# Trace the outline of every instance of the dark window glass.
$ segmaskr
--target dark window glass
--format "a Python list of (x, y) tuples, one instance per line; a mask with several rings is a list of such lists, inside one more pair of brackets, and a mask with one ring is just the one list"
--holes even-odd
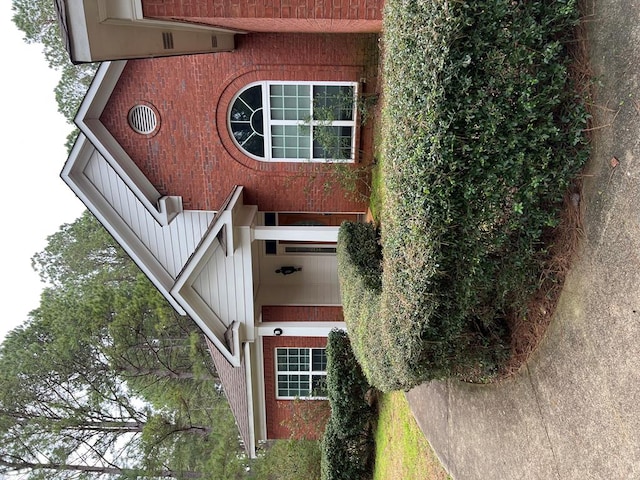
[(264, 158), (264, 124), (262, 100), (262, 88), (259, 84), (244, 91), (240, 95), (234, 102), (231, 108), (230, 119), (230, 126), (232, 134), (240, 146), (249, 153), (260, 158)]
[(351, 158), (352, 130), (352, 126), (340, 126), (321, 125), (314, 127), (313, 158), (320, 158), (340, 160), (346, 160)]
[(354, 96), (353, 87), (349, 86), (314, 86), (313, 90), (314, 120), (325, 121), (349, 121), (353, 120), (353, 114)]

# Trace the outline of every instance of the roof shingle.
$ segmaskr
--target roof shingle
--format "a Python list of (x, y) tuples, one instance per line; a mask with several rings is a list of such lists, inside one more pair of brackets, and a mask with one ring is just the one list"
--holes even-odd
[(250, 457), (255, 455), (251, 450), (251, 444), (250, 423), (248, 403), (248, 393), (245, 372), (246, 372), (245, 363), (246, 359), (244, 355), (241, 358), (241, 363), (239, 367), (233, 367), (229, 362), (211, 341), (205, 336), (210, 353), (236, 422), (245, 450)]

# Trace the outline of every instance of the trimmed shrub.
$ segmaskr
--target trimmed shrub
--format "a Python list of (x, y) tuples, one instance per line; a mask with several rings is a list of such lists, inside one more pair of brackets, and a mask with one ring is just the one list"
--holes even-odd
[(322, 440), (322, 457), (321, 468), (323, 480), (356, 479), (370, 478), (374, 449), (372, 426), (375, 410), (366, 400), (371, 388), (355, 358), (346, 332), (339, 330), (332, 330), (328, 336), (327, 349), (327, 392), (331, 410), (331, 415)]
[(360, 277), (365, 287), (377, 292), (381, 291), (382, 251), (379, 241), (379, 235), (375, 226), (371, 223), (346, 222), (341, 223), (338, 238), (339, 249), (338, 254), (338, 261), (344, 263), (348, 263), (354, 271), (354, 273)]
[(370, 421), (375, 411), (366, 400), (367, 394), (371, 388), (358, 363), (353, 353), (349, 339), (346, 332), (341, 330), (334, 330), (329, 333), (326, 352), (327, 358), (327, 393), (331, 409), (331, 420), (339, 432), (345, 435), (355, 435), (368, 434)]
[[(348, 324), (351, 346), (370, 384), (381, 385), (374, 376), (377, 370), (375, 366), (371, 367), (368, 362), (374, 358), (385, 358), (392, 354), (392, 349), (382, 341), (379, 335), (384, 331), (383, 320), (380, 316), (381, 285), (379, 257), (381, 259), (375, 228), (370, 224), (357, 224), (344, 221), (340, 228), (337, 249), (338, 272), (344, 316)], [(364, 244), (369, 248), (357, 248)]]
[(485, 380), (495, 375), (508, 352), (507, 319), (526, 315), (527, 300), (537, 287), (545, 254), (543, 238), (556, 225), (562, 196), (588, 156), (584, 131), (587, 115), (568, 74), (569, 50), (578, 16), (575, 0), (536, 1), (484, 0), (457, 2), (389, 0), (385, 3), (384, 44), (383, 175), (386, 189), (382, 215), (383, 270), (380, 295), (366, 280), (367, 274), (354, 267), (339, 266), (346, 320), (355, 352), (370, 382), (382, 390), (405, 389), (434, 378), (457, 377)]
[(321, 476), (322, 480), (361, 480), (370, 479), (372, 475), (373, 440), (372, 436), (365, 437), (360, 435), (356, 436), (344, 435), (334, 421), (330, 419), (321, 443)]

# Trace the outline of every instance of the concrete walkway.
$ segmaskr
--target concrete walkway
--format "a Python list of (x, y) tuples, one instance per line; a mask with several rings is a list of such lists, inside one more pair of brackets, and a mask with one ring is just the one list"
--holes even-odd
[(598, 83), (592, 153), (586, 173), (582, 198), (585, 234), (580, 256), (572, 268), (560, 299), (558, 310), (543, 342), (526, 367), (514, 378), (496, 386), (473, 386), (452, 381), (431, 383), (416, 388), (407, 394), (416, 418), (444, 465), (456, 480), (569, 479), (640, 479), (640, 32), (640, 0), (587, 0), (588, 35), (593, 74)]

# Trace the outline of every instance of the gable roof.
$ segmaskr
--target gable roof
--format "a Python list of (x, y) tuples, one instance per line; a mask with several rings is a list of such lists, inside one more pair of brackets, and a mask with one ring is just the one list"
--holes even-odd
[(126, 66), (126, 61), (101, 63), (75, 119), (81, 133), (61, 173), (63, 179), (109, 231), (179, 313), (190, 315), (232, 365), (240, 366), (240, 333), (252, 336), (251, 329), (239, 330), (240, 323), (252, 326), (254, 320), (250, 230), (258, 207), (244, 205), (242, 187), (235, 186), (227, 200), (218, 211), (183, 211), (181, 197), (162, 196), (101, 121), (101, 116)]
[[(61, 173), (61, 177), (120, 244), (178, 312), (184, 315), (186, 310), (169, 294), (180, 259), (172, 258), (145, 240), (152, 234), (157, 238), (171, 238), (180, 233), (173, 229), (164, 229), (182, 210), (181, 197), (167, 197), (160, 194), (101, 122), (100, 117), (127, 62), (104, 62), (98, 69), (74, 120), (81, 131)], [(196, 220), (200, 230), (204, 232), (213, 216), (213, 212)], [(191, 245), (185, 243), (187, 250), (193, 250), (196, 246), (192, 240)], [(193, 251), (186, 251), (182, 255), (189, 257)]]
[(249, 346), (240, 340), (251, 340), (254, 334), (253, 279), (251, 251), (251, 230), (258, 207), (244, 205), (242, 187), (236, 186), (218, 211), (183, 210), (181, 198), (161, 195), (102, 123), (100, 117), (127, 62), (106, 62), (100, 66), (75, 119), (81, 132), (61, 173), (62, 178), (125, 250), (171, 304), (182, 315), (189, 314), (204, 333), (238, 424), (243, 442), (250, 456), (255, 456)]
[(232, 366), (214, 345), (207, 339), (210, 353), (235, 419), (245, 451), (251, 458), (255, 457), (255, 452), (256, 448), (253, 421), (253, 415), (250, 408), (250, 398), (249, 391), (250, 381), (247, 379), (250, 374), (246, 361), (249, 356), (243, 356), (240, 367), (236, 367)]

